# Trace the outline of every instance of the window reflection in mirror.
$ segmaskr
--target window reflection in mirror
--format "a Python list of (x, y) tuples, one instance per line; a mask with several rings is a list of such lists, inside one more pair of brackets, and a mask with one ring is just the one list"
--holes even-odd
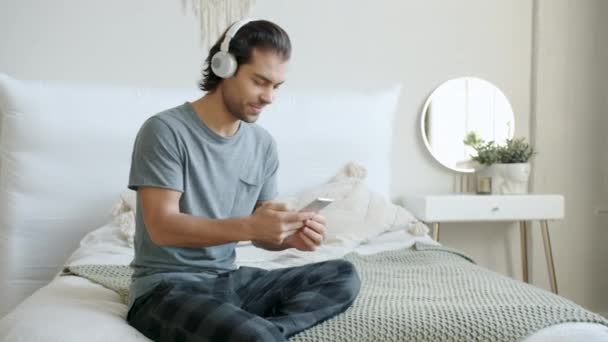
[(435, 159), (445, 166), (453, 170), (461, 172), (474, 172), (471, 157), (475, 152), (470, 146), (466, 146), (463, 141), (468, 133), (474, 132), (485, 141), (494, 140), (497, 144), (502, 144), (514, 135), (514, 116), (512, 108), (507, 98), (496, 86), (482, 79), (471, 77), (463, 77), (445, 82), (434, 91), (428, 99), (423, 109), (421, 123), (422, 134), (425, 144)]

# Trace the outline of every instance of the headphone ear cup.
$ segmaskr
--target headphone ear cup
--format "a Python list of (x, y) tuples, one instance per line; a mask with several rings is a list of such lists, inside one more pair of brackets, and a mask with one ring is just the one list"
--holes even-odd
[(228, 78), (234, 75), (236, 71), (237, 67), (237, 63), (235, 57), (231, 53), (223, 51), (219, 51), (212, 57), (211, 64), (211, 68), (215, 75), (222, 78)]

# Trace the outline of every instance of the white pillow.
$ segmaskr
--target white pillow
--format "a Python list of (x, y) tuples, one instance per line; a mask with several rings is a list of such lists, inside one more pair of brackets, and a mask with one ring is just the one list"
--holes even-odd
[(137, 192), (128, 189), (121, 194), (120, 199), (114, 206), (111, 211), (111, 216), (112, 214), (114, 224), (119, 227), (120, 233), (130, 247), (134, 247), (135, 222), (136, 202)]
[[(420, 236), (428, 233), (428, 228), (420, 222), (407, 210), (390, 202), (382, 195), (369, 189), (365, 181), (367, 170), (362, 166), (352, 162), (347, 164), (327, 183), (323, 184), (316, 188), (303, 192), (292, 198), (277, 199), (277, 201), (285, 202), (295, 209), (300, 208), (318, 197), (326, 197), (333, 198), (334, 202), (320, 212), (327, 220), (327, 232), (325, 244), (356, 245), (390, 230), (407, 229), (410, 234)], [(132, 247), (135, 229), (136, 191), (126, 190), (112, 210), (114, 224), (118, 226), (128, 244)]]

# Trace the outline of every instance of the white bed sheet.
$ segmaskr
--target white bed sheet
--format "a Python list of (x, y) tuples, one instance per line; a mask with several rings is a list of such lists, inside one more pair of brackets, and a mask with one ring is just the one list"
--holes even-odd
[[(115, 292), (83, 278), (72, 276), (56, 277), (51, 283), (36, 292), (0, 321), (0, 341), (7, 342), (27, 341), (68, 342), (85, 340), (90, 342), (105, 341), (150, 341), (124, 321), (127, 309)], [(325, 246), (315, 253), (306, 253), (306, 260), (301, 257), (303, 253), (283, 252), (268, 252), (246, 245), (238, 246), (238, 264), (243, 265), (271, 268), (301, 264), (305, 262), (315, 262), (343, 256), (352, 251), (368, 254), (410, 246), (417, 241), (434, 243), (430, 236), (415, 237), (402, 231), (386, 233), (360, 246), (343, 246), (339, 247)], [(128, 264), (133, 256), (133, 250), (129, 248), (118, 227), (109, 224), (89, 234), (82, 240), (80, 248), (68, 259), (68, 264)], [(591, 342), (608, 341), (608, 328), (599, 324), (581, 323), (565, 323), (545, 328), (523, 340), (527, 342), (543, 342), (580, 341)]]

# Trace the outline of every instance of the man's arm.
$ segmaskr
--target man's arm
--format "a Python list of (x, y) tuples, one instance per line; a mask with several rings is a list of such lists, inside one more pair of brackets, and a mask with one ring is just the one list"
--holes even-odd
[(180, 192), (156, 187), (140, 187), (137, 192), (142, 205), (144, 223), (153, 242), (160, 246), (201, 247), (212, 246), (232, 242), (250, 240), (259, 242), (263, 244), (280, 244), (302, 226), (302, 222), (311, 217), (311, 213), (283, 212), (267, 207), (259, 209), (252, 215), (240, 218), (220, 219), (212, 219), (181, 213), (179, 207)]

